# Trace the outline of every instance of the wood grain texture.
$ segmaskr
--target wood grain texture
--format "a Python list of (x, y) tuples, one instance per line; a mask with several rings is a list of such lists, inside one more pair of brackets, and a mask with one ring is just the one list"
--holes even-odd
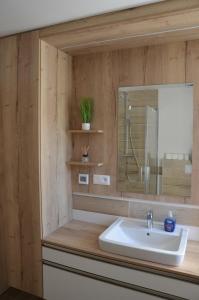
[[(41, 253), (40, 241), (41, 237), (40, 218), (40, 202), (39, 179), (39, 143), (38, 134), (39, 130), (38, 126), (39, 80), (39, 36), (37, 31), (29, 33), (21, 34), (19, 38), (18, 59), (18, 89), (17, 97), (18, 105), (15, 110), (18, 114), (18, 146), (19, 150), (18, 155), (18, 197), (19, 213), (18, 215), (20, 227), (20, 243), (21, 247), (20, 251), (21, 267), (20, 277), (16, 279), (21, 281), (20, 286), (16, 286), (14, 280), (9, 285), (15, 286), (25, 291), (39, 296), (42, 295), (42, 276)], [(15, 261), (19, 258), (16, 256)]]
[(4, 244), (6, 247), (6, 254), (4, 258), (7, 263), (8, 282), (9, 286), (13, 286), (38, 295), (42, 295), (42, 279), (40, 229), (40, 212), (39, 179), (38, 114), (39, 61), (39, 41), (38, 32), (34, 32), (11, 37), (0, 41), (0, 47), (1, 65), (0, 69), (1, 103), (1, 125), (0, 129), (1, 133), (3, 146), (1, 153), (4, 157), (1, 160), (1, 175), (3, 178), (1, 188), (1, 192), (3, 196), (1, 206), (4, 211), (5, 217), (3, 227), (5, 231)]
[(109, 25), (104, 25), (98, 26), (97, 31), (95, 27), (90, 27), (88, 33), (88, 29), (78, 29), (74, 31), (69, 31), (60, 35), (53, 35), (52, 37), (48, 37), (47, 42), (61, 49), (66, 49), (66, 51), (70, 50), (70, 47), (77, 47), (79, 50), (80, 46), (86, 47), (84, 46), (90, 47), (98, 45), (102, 42), (104, 43), (109, 42), (110, 45), (110, 40), (118, 40), (126, 38), (138, 36), (150, 35), (161, 32), (166, 32), (170, 31), (179, 30), (183, 28), (190, 28), (198, 26), (198, 19), (199, 13), (198, 8), (196, 10), (188, 12), (188, 11), (180, 13), (161, 16), (155, 16), (151, 18), (139, 20), (130, 20), (118, 23), (111, 26)]
[(69, 104), (71, 100), (71, 80), (72, 62), (71, 57), (44, 42), (41, 42), (41, 111), (40, 115), (41, 121), (41, 182), (42, 204), (43, 236), (45, 236), (64, 224), (70, 219), (71, 203), (71, 187), (70, 168), (66, 165), (66, 161), (70, 160), (71, 152), (71, 137), (69, 131)]
[(177, 43), (172, 43), (170, 44), (147, 47), (145, 60), (146, 59), (145, 81), (145, 85), (156, 84), (182, 83), (186, 82), (185, 81), (185, 74), (186, 52), (186, 42), (179, 42)]
[(68, 163), (67, 161), (67, 165), (74, 166), (89, 167), (100, 167), (104, 164), (101, 162), (94, 162), (88, 161), (90, 162), (73, 161), (69, 161)]
[[(146, 43), (150, 45), (150, 39), (152, 39), (152, 44), (155, 40), (153, 34), (158, 34), (158, 40), (163, 41), (164, 38), (168, 43), (168, 36), (174, 39), (173, 34), (174, 34), (176, 42), (178, 39), (182, 40), (184, 35), (184, 40), (190, 37), (194, 38), (194, 37), (198, 38), (198, 32), (196, 33), (193, 27), (198, 25), (199, 6), (197, 1), (193, 0), (189, 1), (175, 1), (168, 1), (136, 8), (129, 10), (83, 19), (76, 22), (70, 22), (42, 30), (40, 33), (41, 38), (47, 42), (59, 48), (64, 48), (69, 54), (70, 50), (74, 53), (75, 49), (80, 52), (82, 48), (84, 52), (92, 48), (103, 47), (114, 45), (115, 49), (119, 48), (123, 44), (120, 42), (124, 42), (125, 48), (132, 47), (134, 43), (138, 42), (146, 44), (144, 36), (150, 36)], [(176, 34), (176, 29), (180, 30), (179, 38)], [(189, 31), (193, 29), (193, 33)]]
[[(17, 122), (16, 114), (17, 94), (17, 37), (13, 37), (0, 40), (0, 120), (0, 145), (1, 143), (0, 152), (0, 176), (1, 180), (0, 197), (0, 211), (1, 215), (0, 222), (0, 287), (1, 292), (8, 287), (8, 282), (11, 274), (7, 268), (8, 268), (11, 256), (11, 248), (8, 247), (8, 241), (12, 242), (12, 248), (15, 247), (16, 254), (19, 254), (19, 258), (16, 262), (16, 264), (12, 266), (13, 274), (19, 266), (20, 262), (19, 243), (18, 225), (19, 221), (17, 217), (18, 209), (18, 205), (16, 196), (17, 190), (17, 171), (16, 167), (18, 156), (18, 151), (16, 150), (17, 142), (16, 124)], [(11, 209), (13, 217), (10, 223), (8, 211)]]
[(176, 160), (168, 160), (164, 158), (162, 160), (162, 193), (167, 195), (171, 195), (185, 196), (190, 197), (191, 193), (191, 178), (192, 178), (191, 174), (185, 174), (184, 170), (186, 165), (190, 165), (192, 164), (190, 160), (180, 160), (182, 161)]
[(75, 134), (99, 134), (103, 133), (103, 130), (94, 130), (90, 129), (92, 130), (69, 130), (70, 133)]
[(47, 237), (43, 241), (43, 245), (56, 248), (64, 251), (73, 251), (87, 257), (91, 254), (92, 258), (132, 268), (147, 271), (158, 274), (194, 282), (199, 284), (199, 265), (195, 263), (198, 259), (199, 251), (199, 243), (192, 241), (188, 241), (187, 249), (184, 261), (181, 266), (175, 267), (157, 264), (148, 261), (144, 261), (110, 253), (104, 251), (99, 248), (98, 238), (101, 233), (106, 229), (106, 226), (93, 224), (85, 222), (73, 221), (60, 228), (55, 232)]
[(158, 222), (163, 222), (168, 213), (169, 209), (173, 212), (178, 224), (181, 224), (193, 226), (199, 226), (199, 206), (195, 206), (181, 205), (182, 201), (176, 201), (177, 197), (175, 199), (175, 204), (174, 202), (174, 198), (167, 196), (162, 196), (161, 201), (154, 201), (153, 195), (147, 195), (152, 197), (151, 198), (146, 199), (150, 201), (142, 201), (141, 193), (136, 195), (133, 200), (130, 196), (125, 198), (119, 197), (116, 199), (110, 196), (105, 196), (85, 194), (73, 194), (73, 208), (78, 210), (89, 211), (112, 215), (120, 215), (127, 216), (132, 218), (145, 219), (148, 210), (152, 208), (154, 215), (154, 220)]
[(65, 52), (73, 56), (86, 54), (91, 53), (103, 52), (110, 51), (135, 48), (147, 46), (158, 45), (183, 41), (195, 40), (199, 39), (199, 28), (197, 27), (195, 28), (188, 28), (180, 30), (168, 32), (163, 32), (152, 34), (153, 35), (147, 34), (138, 36), (136, 35), (119, 39), (119, 40), (115, 39), (108, 41), (107, 40), (99, 43), (88, 44), (76, 46), (68, 46), (62, 49)]
[[(120, 193), (117, 189), (117, 109), (118, 87), (123, 86), (148, 85), (158, 84), (181, 83), (186, 81), (186, 42), (179, 42), (165, 45), (161, 45), (138, 48), (91, 54), (83, 55), (74, 57), (74, 94), (75, 100), (72, 104), (71, 121), (72, 119), (72, 128), (80, 128), (79, 101), (82, 96), (91, 96), (94, 100), (94, 116), (92, 126), (95, 128), (102, 128), (104, 131), (104, 135), (99, 137), (81, 137), (73, 136), (73, 142), (74, 158), (78, 159), (81, 156), (79, 150), (82, 143), (90, 143), (90, 154), (93, 159), (101, 159), (104, 163), (103, 167), (97, 170), (93, 169), (88, 172), (91, 177), (89, 186), (80, 186), (77, 182), (77, 176), (81, 169), (73, 170), (73, 192), (82, 192), (105, 195), (127, 196), (133, 198), (137, 197), (137, 194), (129, 193)], [(92, 175), (96, 173), (99, 174), (106, 174), (111, 176), (111, 186), (97, 186), (92, 184)], [(186, 197), (181, 197), (175, 198), (164, 196), (151, 196), (150, 194), (149, 199), (154, 200), (177, 202), (185, 203), (190, 200)], [(148, 195), (140, 195), (144, 199), (148, 199)]]
[[(89, 155), (92, 161), (104, 162), (103, 166), (99, 168), (93, 168), (89, 170), (78, 168), (72, 170), (73, 180), (73, 191), (91, 192), (95, 191), (97, 193), (100, 191), (105, 194), (117, 194), (116, 187), (116, 169), (117, 151), (115, 142), (116, 140), (116, 132), (115, 128), (116, 124), (116, 104), (115, 99), (117, 96), (116, 90), (114, 88), (115, 84), (114, 69), (112, 53), (102, 53), (98, 55), (94, 54), (82, 57), (74, 57), (73, 61), (74, 63), (73, 68), (74, 72), (73, 76), (74, 92), (75, 101), (73, 101), (71, 108), (71, 128), (80, 128), (81, 124), (79, 105), (80, 105), (81, 97), (88, 96), (92, 97), (94, 100), (94, 114), (92, 124), (92, 128), (100, 128), (104, 131), (104, 135), (86, 136), (79, 136), (73, 135), (73, 159), (78, 161), (81, 157), (81, 145), (90, 144)], [(98, 186), (92, 184), (92, 175), (95, 174), (106, 174), (111, 176), (112, 181), (110, 186)], [(90, 182), (89, 186), (79, 186), (77, 180), (78, 173), (82, 173), (80, 172), (90, 174)]]
[(132, 9), (128, 9), (116, 12), (108, 13), (101, 15), (78, 20), (64, 23), (56, 25), (50, 26), (40, 30), (40, 38), (46, 38), (58, 34), (62, 34), (68, 31), (74, 30), (82, 28), (84, 29), (88, 29), (91, 27), (108, 24), (109, 25), (115, 24), (117, 22), (122, 22), (126, 20), (149, 18), (153, 18), (154, 14), (159, 15), (170, 14), (175, 13), (181, 11), (194, 10), (192, 9), (198, 8), (198, 0), (173, 0), (169, 2), (164, 1), (160, 3), (151, 4), (146, 6), (137, 7)]
[(89, 211), (94, 212), (108, 214), (127, 217), (128, 215), (129, 207), (129, 203), (126, 201), (119, 200), (115, 201), (110, 199), (103, 199), (95, 197), (91, 197), (83, 196), (73, 195), (73, 208), (79, 210)]

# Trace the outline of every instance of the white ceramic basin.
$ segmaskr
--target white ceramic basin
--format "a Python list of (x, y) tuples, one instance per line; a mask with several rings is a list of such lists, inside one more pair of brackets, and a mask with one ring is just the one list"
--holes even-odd
[(183, 262), (187, 244), (188, 230), (183, 228), (177, 225), (174, 233), (169, 233), (164, 231), (163, 225), (154, 225), (153, 229), (149, 230), (146, 225), (146, 221), (136, 221), (132, 219), (128, 218), (119, 218), (110, 226), (99, 236), (99, 240), (100, 248), (106, 251), (122, 255), (163, 264), (176, 266)]

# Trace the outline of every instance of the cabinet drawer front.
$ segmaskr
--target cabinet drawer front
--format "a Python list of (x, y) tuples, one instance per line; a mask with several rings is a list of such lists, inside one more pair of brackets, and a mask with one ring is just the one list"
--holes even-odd
[(198, 300), (199, 290), (199, 285), (198, 285), (183, 281), (154, 274), (149, 273), (129, 268), (122, 267), (108, 263), (99, 261), (92, 259), (87, 258), (73, 254), (57, 250), (52, 249), (47, 247), (43, 247), (43, 259), (54, 263), (72, 268), (93, 274), (116, 280), (122, 282), (138, 286), (164, 293), (191, 300)]
[(162, 300), (163, 298), (158, 297), (150, 295), (136, 291), (104, 282), (97, 280), (93, 279), (63, 270), (58, 269), (50, 266), (44, 265), (43, 269), (44, 279), (44, 298), (48, 300), (64, 300), (68, 299), (73, 300), (86, 300), (91, 299), (100, 300), (104, 299), (125, 300), (134, 300), (132, 299), (141, 300)]

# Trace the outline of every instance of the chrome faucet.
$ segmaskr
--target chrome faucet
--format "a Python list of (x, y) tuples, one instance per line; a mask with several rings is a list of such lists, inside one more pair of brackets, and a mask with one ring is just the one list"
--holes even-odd
[(147, 222), (147, 226), (149, 230), (150, 228), (150, 231), (153, 227), (153, 212), (154, 211), (151, 210), (147, 211), (147, 217), (146, 215)]

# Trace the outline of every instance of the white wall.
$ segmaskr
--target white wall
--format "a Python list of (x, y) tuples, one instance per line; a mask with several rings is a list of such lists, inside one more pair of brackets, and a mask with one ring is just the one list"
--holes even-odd
[(192, 143), (193, 121), (193, 86), (173, 85), (169, 86), (162, 86), (158, 87), (159, 126), (158, 138), (159, 142), (158, 149), (158, 155), (159, 159), (163, 157), (164, 153), (192, 153)]

